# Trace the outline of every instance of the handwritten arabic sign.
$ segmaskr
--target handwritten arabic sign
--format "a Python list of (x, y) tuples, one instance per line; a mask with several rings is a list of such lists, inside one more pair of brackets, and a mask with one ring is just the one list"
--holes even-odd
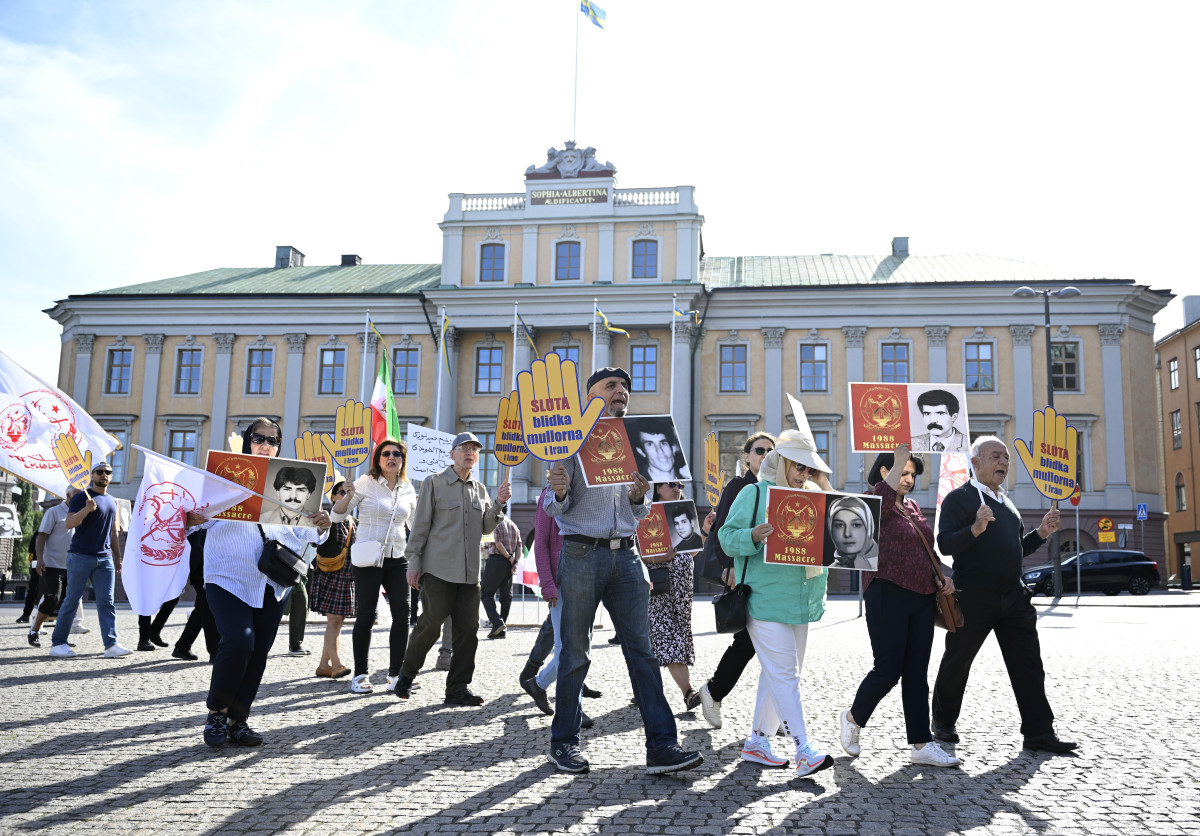
[(406, 441), (409, 451), (407, 463), (409, 480), (416, 482), (423, 480), (427, 476), (442, 472), (451, 464), (450, 452), (454, 437), (452, 434), (410, 423), (407, 424)]

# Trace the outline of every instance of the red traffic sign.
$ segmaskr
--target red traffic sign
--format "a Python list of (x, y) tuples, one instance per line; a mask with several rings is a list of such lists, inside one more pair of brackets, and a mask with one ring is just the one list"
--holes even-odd
[(1082, 492), (1081, 487), (1077, 485), (1074, 492), (1069, 499), (1070, 503), (1074, 506), (1078, 506), (1080, 504)]
[(1105, 517), (1099, 520), (1097, 524), (1098, 530), (1101, 532), (1111, 532), (1114, 528), (1114, 524), (1111, 518)]

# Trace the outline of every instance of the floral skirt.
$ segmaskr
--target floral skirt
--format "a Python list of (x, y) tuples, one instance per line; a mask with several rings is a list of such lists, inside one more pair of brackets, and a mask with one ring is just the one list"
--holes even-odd
[(675, 662), (692, 665), (696, 662), (692, 630), (692, 605), (694, 562), (694, 554), (676, 554), (669, 566), (670, 590), (665, 594), (649, 597), (650, 640), (656, 657), (661, 667)]

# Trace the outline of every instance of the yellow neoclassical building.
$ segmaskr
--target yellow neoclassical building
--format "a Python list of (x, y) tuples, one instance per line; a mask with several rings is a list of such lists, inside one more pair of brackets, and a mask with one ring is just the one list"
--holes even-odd
[[(911, 253), (908, 238), (896, 237), (876, 255), (712, 256), (703, 251), (703, 218), (693, 186), (618, 188), (615, 167), (569, 142), (525, 170), (521, 192), (452, 195), (439, 225), (443, 238), (442, 263), (378, 265), (351, 254), (336, 265), (306, 265), (298, 248), (277, 245), (273, 264), (218, 269), (62, 299), (46, 312), (63, 326), (59, 385), (127, 444), (116, 460), (116, 495), (133, 496), (140, 464), (127, 448), (131, 441), (194, 462), (257, 414), (278, 418), (288, 436), (333, 429), (335, 408), (348, 397), (369, 397), (381, 356), (388, 356), (400, 422), (474, 432), (490, 444), (498, 399), (511, 389), (513, 373), (551, 350), (578, 361), (584, 378), (592, 366), (621, 365), (633, 375), (633, 413), (674, 415), (693, 473), (702, 473), (703, 437), (715, 430), (729, 474), (747, 434), (790, 427), (786, 391), (802, 400), (837, 488), (860, 490), (871, 462), (849, 450), (847, 383), (857, 381), (965, 383), (972, 433), (1031, 438), (1032, 412), (1046, 403), (1047, 363), (1042, 301), (1014, 296), (1016, 288), (1053, 289), (1073, 284), (1082, 295), (1054, 302), (1050, 347), (1056, 406), (1079, 431), (1083, 492), (1078, 529), (1071, 513), (1064, 514), (1063, 548), (1093, 547), (1099, 518), (1132, 519), (1137, 503), (1149, 504), (1146, 551), (1163, 558), (1159, 452), (1139, 406), (1153, 403), (1153, 318), (1172, 296), (1126, 280), (1057, 275), (1033, 265), (987, 255)], [(521, 526), (543, 481), (542, 465), (528, 460), (512, 473)], [(1008, 480), (1018, 506), (1039, 519), (1046, 506), (1018, 466)], [(935, 503), (936, 461), (913, 495), (928, 509)], [(495, 460), (484, 456), (481, 475), (492, 485), (500, 480)], [(363, 328), (368, 314), (384, 341)], [(445, 360), (439, 363), (445, 313)], [(688, 493), (703, 500), (702, 485)]]

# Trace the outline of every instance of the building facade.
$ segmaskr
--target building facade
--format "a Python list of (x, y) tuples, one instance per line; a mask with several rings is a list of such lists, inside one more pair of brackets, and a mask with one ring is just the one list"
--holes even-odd
[(1185, 325), (1156, 343), (1156, 381), (1159, 392), (1163, 470), (1163, 494), (1166, 499), (1166, 520), (1167, 576), (1178, 576), (1184, 564), (1194, 566), (1191, 560), (1195, 543), (1200, 540), (1200, 514), (1197, 509), (1197, 478), (1200, 474), (1197, 457), (1200, 452), (1200, 297), (1185, 297), (1184, 302)]
[[(715, 430), (728, 474), (748, 433), (789, 427), (786, 391), (801, 399), (838, 488), (859, 491), (871, 462), (849, 450), (847, 383), (858, 381), (964, 382), (973, 433), (1029, 439), (1047, 376), (1041, 303), (1012, 296), (1018, 286), (1078, 286), (1083, 295), (1054, 304), (1052, 347), (1056, 405), (1079, 430), (1083, 493), (1079, 526), (1065, 513), (1063, 549), (1095, 546), (1095, 521), (1147, 502), (1156, 521), (1163, 513), (1156, 441), (1138, 430), (1136, 406), (1154, 397), (1152, 319), (1171, 296), (1128, 281), (1054, 276), (1032, 265), (989, 256), (914, 256), (903, 237), (878, 256), (715, 257), (704, 254), (694, 187), (617, 189), (615, 167), (570, 144), (525, 172), (524, 192), (451, 195), (442, 222), (442, 264), (371, 265), (345, 255), (340, 266), (305, 266), (299, 249), (278, 246), (274, 268), (219, 269), (63, 299), (46, 312), (64, 328), (58, 383), (126, 445), (115, 461), (114, 493), (133, 498), (140, 466), (130, 442), (198, 463), (255, 415), (278, 417), (289, 440), (306, 430), (331, 431), (338, 402), (369, 395), (381, 356), (389, 357), (400, 422), (475, 433), (490, 446), (498, 398), (512, 390), (513, 374), (552, 350), (579, 363), (582, 379), (593, 366), (621, 365), (633, 375), (632, 412), (674, 415), (693, 474), (702, 474), (703, 437)], [(529, 459), (513, 471), (514, 503), (528, 505), (543, 485), (543, 466)], [(1048, 507), (1019, 466), (1008, 482), (1032, 522)], [(931, 510), (936, 498), (936, 462), (932, 462), (914, 497)], [(502, 474), (487, 455), (481, 465), (484, 481), (497, 485)], [(1163, 555), (1161, 526), (1147, 552)], [(363, 327), (368, 315), (384, 341)], [(704, 500), (699, 482), (688, 494)]]

